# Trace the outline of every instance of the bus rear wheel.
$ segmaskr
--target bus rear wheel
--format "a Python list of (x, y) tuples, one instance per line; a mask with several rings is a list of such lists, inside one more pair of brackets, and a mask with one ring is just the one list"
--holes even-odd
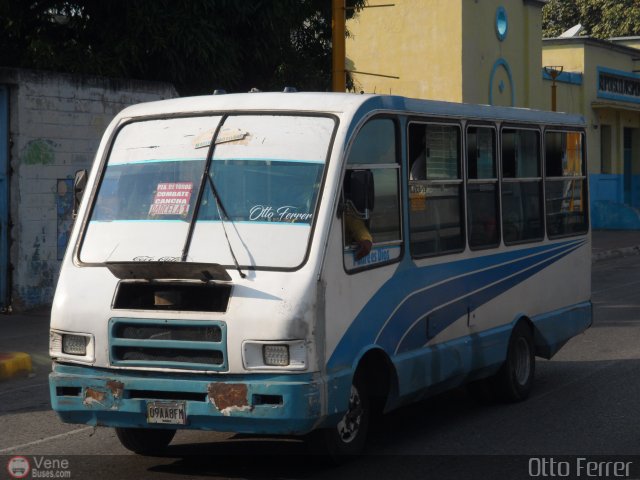
[(353, 456), (357, 456), (364, 451), (371, 413), (370, 402), (364, 380), (357, 374), (351, 386), (348, 409), (342, 418), (334, 428), (321, 429), (313, 433), (311, 440), (311, 445), (314, 453), (326, 456), (334, 462), (339, 463)]
[(499, 394), (502, 399), (509, 402), (517, 402), (525, 400), (531, 393), (533, 386), (535, 371), (535, 348), (533, 338), (533, 334), (531, 326), (526, 321), (519, 321), (512, 332), (509, 343), (506, 361), (494, 379)]
[(532, 328), (526, 321), (520, 321), (515, 326), (510, 337), (505, 361), (498, 372), (491, 377), (475, 381), (467, 385), (467, 390), (474, 399), (481, 404), (490, 404), (497, 401), (512, 402), (524, 401), (531, 393), (533, 386), (535, 370), (535, 349)]
[(116, 427), (115, 430), (117, 436), (122, 445), (127, 449), (138, 454), (145, 455), (154, 455), (161, 454), (170, 443), (175, 435), (176, 430), (164, 429), (128, 428)]

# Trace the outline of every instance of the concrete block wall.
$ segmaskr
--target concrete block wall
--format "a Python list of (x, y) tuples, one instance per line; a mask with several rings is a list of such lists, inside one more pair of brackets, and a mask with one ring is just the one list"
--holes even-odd
[(69, 229), (71, 225), (72, 184), (75, 171), (90, 167), (104, 130), (115, 115), (126, 106), (143, 102), (176, 97), (177, 93), (172, 85), (166, 83), (111, 79), (0, 68), (0, 84), (8, 85), (10, 90), (10, 113), (9, 118), (11, 179), (10, 184), (10, 211), (12, 223), (10, 255), (11, 263), (11, 304), (14, 310), (22, 310), (49, 305), (52, 299)]

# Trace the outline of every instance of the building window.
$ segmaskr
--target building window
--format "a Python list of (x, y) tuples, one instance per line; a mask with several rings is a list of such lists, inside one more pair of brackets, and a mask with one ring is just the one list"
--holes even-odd
[(410, 123), (408, 132), (409, 154), (409, 194), (410, 210), (409, 215), (411, 252), (414, 257), (420, 257), (460, 251), (464, 249), (464, 228), (462, 208), (463, 202), (463, 182), (461, 174), (461, 132), (459, 126), (453, 125)]
[(542, 219), (542, 186), (540, 152), (540, 133), (535, 130), (506, 128), (502, 130), (502, 231), (505, 244), (541, 240), (544, 236), (544, 227)]
[(467, 214), (469, 247), (473, 249), (489, 248), (498, 246), (500, 241), (498, 205), (498, 182), (496, 164), (496, 135), (494, 127), (471, 127), (467, 128)]
[(588, 229), (588, 222), (586, 204), (586, 172), (585, 168), (583, 135), (579, 132), (545, 132), (545, 190), (547, 231), (550, 238), (575, 234), (585, 233)]
[(506, 37), (508, 30), (508, 20), (506, 11), (503, 6), (499, 6), (496, 11), (495, 26), (497, 36), (500, 41), (504, 41)]

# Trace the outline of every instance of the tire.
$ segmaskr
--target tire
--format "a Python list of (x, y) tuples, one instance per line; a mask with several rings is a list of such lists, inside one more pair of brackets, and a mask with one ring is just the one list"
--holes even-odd
[(492, 380), (496, 392), (501, 400), (508, 402), (519, 402), (528, 398), (533, 387), (535, 372), (535, 350), (532, 330), (529, 324), (524, 321), (519, 321), (512, 332), (509, 342), (506, 360), (500, 370)]
[(371, 414), (371, 403), (367, 392), (365, 382), (357, 374), (351, 386), (348, 410), (343, 417), (334, 428), (321, 429), (313, 432), (310, 438), (312, 452), (326, 457), (334, 463), (341, 463), (353, 456), (357, 456), (363, 453), (365, 447)]
[(127, 449), (138, 454), (145, 455), (155, 455), (162, 454), (166, 448), (170, 444), (177, 430), (163, 429), (133, 428), (126, 428), (116, 427), (115, 430), (117, 436), (122, 445)]

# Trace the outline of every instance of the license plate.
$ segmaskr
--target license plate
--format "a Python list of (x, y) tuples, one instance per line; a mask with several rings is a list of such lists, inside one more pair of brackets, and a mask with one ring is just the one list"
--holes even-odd
[(186, 425), (186, 415), (185, 402), (163, 402), (153, 401), (147, 403), (147, 423), (161, 424)]

